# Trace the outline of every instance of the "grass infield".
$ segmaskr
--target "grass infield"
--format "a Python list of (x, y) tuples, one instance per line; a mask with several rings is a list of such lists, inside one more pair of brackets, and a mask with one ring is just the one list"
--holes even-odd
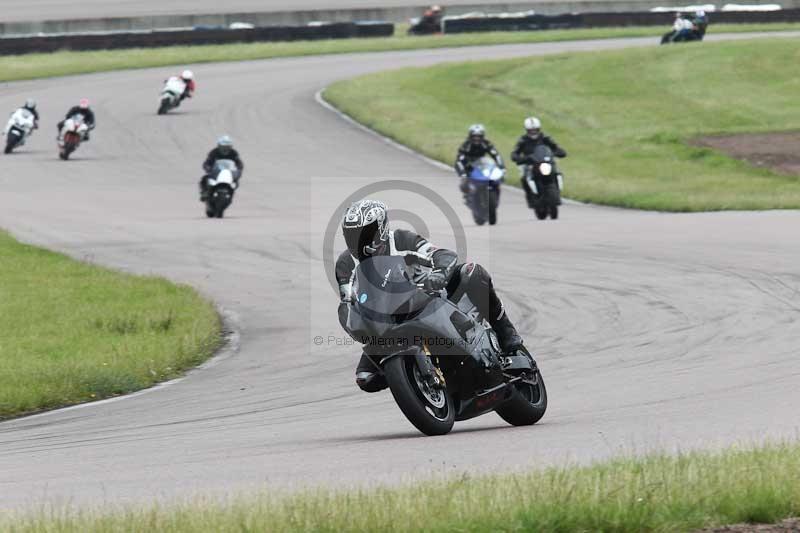
[[(171, 47), (81, 52), (64, 51), (55, 53), (0, 56), (0, 81), (12, 81), (118, 70), (204, 63), (265, 59), (296, 56), (456, 47), (501, 44), (546, 42), (591, 39), (637, 37), (652, 37), (655, 42), (668, 27), (627, 27), (623, 28), (608, 28), (522, 32), (499, 32), (416, 37), (410, 37), (403, 34), (388, 38), (344, 39), (335, 40)], [(799, 30), (800, 23), (780, 23), (776, 24), (715, 24), (710, 31), (717, 33)], [(202, 73), (198, 72), (198, 79), (202, 81)]]
[(0, 230), (0, 391), (0, 420), (28, 413), (110, 397), (138, 390), (177, 376), (209, 357), (219, 345), (221, 325), (213, 306), (189, 287), (176, 285), (159, 278), (133, 276), (78, 262), (61, 255), (17, 242)]
[(522, 118), (534, 114), (542, 118), (545, 129), (571, 154), (561, 165), (566, 177), (565, 194), (578, 200), (626, 207), (671, 211), (694, 211), (740, 209), (800, 208), (800, 179), (747, 165), (708, 148), (692, 146), (688, 141), (701, 135), (800, 130), (800, 106), (796, 104), (800, 78), (791, 66), (800, 62), (800, 39), (772, 39), (722, 43), (705, 43), (602, 52), (566, 54), (500, 61), (453, 64), (380, 73), (338, 83), (326, 90), (325, 98), (354, 118), (396, 140), (441, 161), (451, 163), (470, 123), (485, 123), (490, 138), (507, 157), (522, 129)]
[(800, 445), (786, 444), (753, 449), (734, 449), (719, 453), (695, 453), (634, 459), (620, 459), (587, 467), (557, 468), (508, 476), (468, 477), (417, 483), (409, 487), (337, 492), (315, 491), (287, 497), (270, 494), (230, 497), (226, 502), (197, 500), (173, 506), (130, 507), (92, 510), (39, 510), (25, 516), (0, 515), (0, 530), (12, 532), (98, 532), (155, 531), (174, 532), (313, 531), (317, 532), (404, 531), (498, 531), (597, 532), (692, 531), (702, 527), (738, 523), (771, 523), (800, 514)]

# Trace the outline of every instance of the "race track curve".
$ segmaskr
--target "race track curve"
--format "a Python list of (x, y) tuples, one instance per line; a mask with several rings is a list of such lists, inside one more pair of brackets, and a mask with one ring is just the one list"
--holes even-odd
[[(567, 43), (301, 58), (196, 66), (199, 94), (176, 114), (155, 116), (160, 81), (174, 69), (129, 71), (4, 85), (0, 108), (10, 111), (29, 95), (39, 99), (44, 125), (21, 152), (0, 157), (0, 225), (22, 239), (130, 272), (158, 274), (193, 285), (239, 317), (240, 350), (175, 384), (129, 398), (0, 423), (0, 510), (47, 503), (96, 504), (218, 494), (261, 487), (344, 486), (398, 481), (459, 472), (512, 471), (570, 461), (584, 462), (621, 453), (722, 446), (733, 442), (796, 436), (799, 421), (800, 249), (796, 244), (800, 212), (664, 214), (575, 205), (566, 206), (559, 222), (536, 222), (515, 191), (505, 192), (497, 228), (475, 227), (461, 204), (455, 177), (353, 126), (315, 102), (316, 91), (335, 80), (381, 69), (471, 58), (493, 58), (656, 44), (653, 39)], [(537, 353), (550, 391), (550, 409), (540, 425), (513, 429), (493, 414), (457, 425), (451, 436), (424, 439), (403, 417), (387, 392), (365, 395), (352, 382), (358, 348), (327, 341), (342, 336), (336, 317), (336, 297), (325, 276), (322, 253), (323, 230), (341, 202), (357, 188), (384, 178), (406, 178), (431, 188), (450, 202), (467, 228), (468, 258), (488, 266), (512, 315)], [(225, 221), (207, 221), (195, 193), (203, 156), (222, 131), (233, 135), (247, 165), (242, 188)], [(92, 139), (67, 164), (56, 159), (54, 123), (64, 109), (84, 94), (93, 97), (99, 125)], [(421, 214), (435, 242), (452, 247), (454, 234), (435, 204), (411, 193), (394, 191), (378, 194), (393, 207)], [(465, 126), (480, 117), (464, 117)]]

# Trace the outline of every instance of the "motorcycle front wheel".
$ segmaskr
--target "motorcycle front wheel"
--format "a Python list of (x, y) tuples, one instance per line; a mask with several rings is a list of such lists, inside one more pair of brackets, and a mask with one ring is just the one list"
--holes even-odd
[(426, 435), (431, 436), (443, 435), (449, 433), (454, 425), (455, 413), (453, 402), (446, 389), (433, 388), (424, 380), (421, 372), (413, 356), (397, 356), (386, 363), (383, 368), (389, 387), (396, 402), (407, 419), (420, 431)]

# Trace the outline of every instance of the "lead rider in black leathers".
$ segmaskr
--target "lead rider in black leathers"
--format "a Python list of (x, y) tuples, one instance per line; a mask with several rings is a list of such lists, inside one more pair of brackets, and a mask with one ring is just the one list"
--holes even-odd
[(90, 139), (89, 131), (94, 129), (96, 125), (94, 112), (90, 109), (90, 103), (88, 99), (85, 98), (80, 100), (79, 105), (71, 107), (66, 114), (64, 119), (57, 124), (58, 136), (59, 140), (65, 121), (76, 115), (82, 116), (84, 123), (88, 128), (83, 137), (83, 141), (89, 141)]
[[(423, 237), (411, 231), (389, 229), (386, 205), (379, 201), (363, 200), (353, 204), (345, 213), (342, 228), (349, 249), (341, 253), (336, 263), (335, 272), (340, 291), (339, 319), (344, 327), (352, 296), (352, 276), (358, 262), (375, 255), (407, 255), (411, 253), (421, 255), (433, 263), (433, 268), (415, 271), (415, 282), (420, 283), (427, 289), (437, 290), (446, 289), (449, 298), (466, 293), (497, 334), (501, 347), (506, 353), (515, 355), (520, 351), (531, 357), (506, 312), (494, 288), (491, 276), (481, 265), (473, 263), (459, 263), (457, 254), (450, 250), (436, 247)], [(385, 379), (377, 370), (373, 362), (367, 355), (366, 346), (356, 370), (356, 383), (365, 392), (376, 392), (387, 387)]]
[[(518, 165), (526, 165), (530, 163), (530, 157), (534, 152), (537, 146), (543, 144), (549, 147), (552, 151), (554, 156), (560, 158), (565, 158), (567, 155), (566, 151), (557, 144), (553, 139), (542, 132), (541, 125), (541, 121), (535, 117), (529, 117), (524, 122), (526, 133), (519, 138), (515, 147), (511, 155), (511, 159)], [(522, 179), (522, 184), (526, 193), (526, 197), (530, 206), (534, 196), (533, 192), (528, 184), (526, 179)]]
[(218, 139), (216, 147), (209, 152), (202, 166), (205, 173), (201, 178), (199, 183), (200, 193), (200, 202), (206, 202), (208, 195), (208, 178), (213, 169), (216, 162), (223, 159), (231, 160), (237, 165), (238, 173), (235, 177), (237, 186), (243, 172), (244, 166), (238, 152), (233, 147), (233, 141), (228, 135), (224, 135)]

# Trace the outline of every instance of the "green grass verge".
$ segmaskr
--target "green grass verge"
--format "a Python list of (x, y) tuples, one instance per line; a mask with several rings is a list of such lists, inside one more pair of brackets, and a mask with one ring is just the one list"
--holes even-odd
[(701, 527), (746, 522), (773, 523), (800, 513), (800, 445), (772, 445), (754, 450), (730, 450), (720, 454), (692, 453), (676, 457), (658, 456), (642, 459), (621, 459), (584, 468), (551, 469), (526, 474), (433, 481), (402, 488), (338, 492), (317, 491), (288, 497), (269, 495), (233, 498), (226, 503), (198, 501), (173, 507), (128, 508), (97, 511), (53, 511), (0, 519), (0, 529), (12, 532), (59, 532), (156, 531), (182, 532), (303, 531), (339, 532), (360, 531), (499, 531), (596, 532), (690, 531)]
[[(88, 52), (63, 52), (0, 57), (0, 82), (117, 70), (203, 63), (263, 59), (294, 56), (385, 51), (468, 46), (629, 37), (652, 37), (656, 39), (667, 29), (660, 27), (632, 27), (524, 32), (505, 32), (416, 37), (401, 35), (389, 38), (374, 38), (313, 41), (172, 47)], [(729, 32), (800, 30), (800, 24), (722, 24), (713, 26), (712, 31), (716, 33)]]
[(205, 360), (219, 346), (221, 325), (213, 306), (188, 287), (175, 285), (163, 279), (129, 275), (75, 261), (62, 255), (19, 243), (0, 230), (0, 385), (0, 420), (19, 415), (128, 393), (180, 375), (182, 371)]
[(674, 211), (783, 208), (800, 208), (800, 180), (756, 168), (709, 149), (693, 147), (686, 141), (702, 134), (756, 132), (800, 129), (800, 106), (796, 105), (800, 79), (790, 66), (800, 62), (800, 38), (658, 47), (608, 52), (580, 53), (490, 62), (474, 62), (376, 74), (335, 84), (324, 93), (327, 99), (359, 121), (434, 158), (451, 163), (470, 123), (481, 122), (506, 156), (522, 131), (522, 117), (533, 114), (542, 117), (546, 129), (571, 155), (563, 164), (567, 195), (578, 200), (627, 207)]

